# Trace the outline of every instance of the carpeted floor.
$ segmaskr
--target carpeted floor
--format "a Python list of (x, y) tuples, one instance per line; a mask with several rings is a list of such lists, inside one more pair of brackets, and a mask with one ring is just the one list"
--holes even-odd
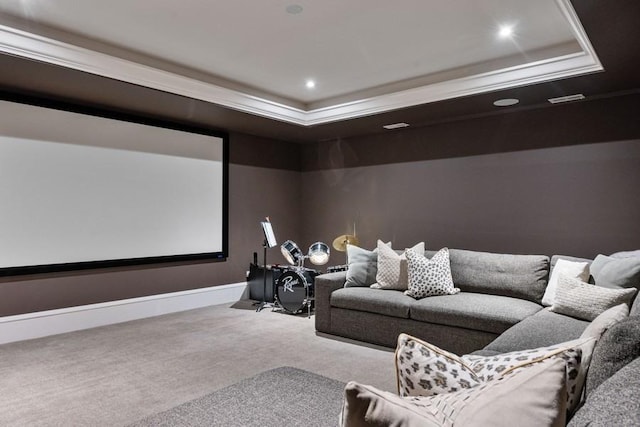
[(345, 383), (298, 369), (289, 367), (282, 367), (264, 372), (212, 393), (150, 417), (133, 424), (129, 427), (169, 427), (173, 426), (190, 427), (266, 427), (273, 426), (310, 427), (335, 427), (338, 423)]
[(270, 369), (286, 366), (298, 368), (342, 382), (354, 380), (391, 391), (396, 390), (392, 351), (316, 335), (313, 319), (264, 310), (257, 314), (249, 302), (237, 304), (211, 307), (45, 338), (0, 346), (0, 426), (124, 426), (198, 398)]

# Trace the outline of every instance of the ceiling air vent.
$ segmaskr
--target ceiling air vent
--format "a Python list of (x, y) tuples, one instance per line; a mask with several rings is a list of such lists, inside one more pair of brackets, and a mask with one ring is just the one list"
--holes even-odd
[(397, 123), (386, 125), (383, 126), (384, 129), (388, 129), (388, 130), (401, 128), (408, 127), (409, 125), (409, 124), (402, 122), (398, 123)]
[(561, 103), (580, 100), (585, 99), (585, 96), (582, 94), (573, 94), (575, 95), (571, 95), (553, 98), (549, 98), (548, 101), (553, 104)]

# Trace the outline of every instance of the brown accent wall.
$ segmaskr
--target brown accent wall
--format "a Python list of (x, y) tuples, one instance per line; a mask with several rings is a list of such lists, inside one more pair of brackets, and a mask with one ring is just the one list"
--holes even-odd
[[(363, 247), (374, 248), (378, 237), (402, 249), (423, 240), (429, 248), (451, 247), (493, 252), (563, 254), (586, 257), (640, 248), (640, 122), (636, 114), (640, 109), (640, 96), (637, 92), (589, 101), (461, 120), (363, 137), (330, 141), (303, 148), (303, 207), (308, 213), (303, 229), (305, 243), (320, 240), (331, 241), (336, 236), (351, 232), (354, 222)], [(334, 254), (331, 264), (345, 263), (344, 254)]]
[[(362, 247), (374, 248), (378, 237), (401, 249), (424, 240), (428, 248), (450, 247), (494, 252), (515, 253), (565, 254), (591, 258), (600, 253), (608, 254), (623, 250), (640, 249), (640, 139), (625, 141), (411, 162), (363, 167), (306, 172), (303, 176), (303, 206), (312, 215), (308, 215), (303, 228), (306, 241), (319, 240), (331, 241), (334, 237), (351, 231), (355, 221)], [(344, 254), (333, 253), (332, 264), (344, 264)]]

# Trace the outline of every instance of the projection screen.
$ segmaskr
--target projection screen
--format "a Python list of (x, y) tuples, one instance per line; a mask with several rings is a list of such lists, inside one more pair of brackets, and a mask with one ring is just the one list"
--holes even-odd
[(196, 259), (224, 259), (228, 256), (227, 225), (228, 138), (226, 134), (194, 127), (60, 104), (2, 94), (0, 100), (0, 275)]

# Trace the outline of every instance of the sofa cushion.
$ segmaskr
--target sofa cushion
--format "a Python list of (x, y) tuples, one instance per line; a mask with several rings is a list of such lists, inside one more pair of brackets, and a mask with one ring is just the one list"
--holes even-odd
[(534, 302), (540, 303), (546, 287), (549, 273), (549, 257), (542, 255), (520, 255), (500, 254), (454, 249), (450, 249), (450, 256), (452, 275), (455, 286), (460, 288), (464, 292), (470, 292), (492, 294), (524, 299)]
[(409, 318), (421, 321), (448, 325), (500, 334), (510, 327), (542, 309), (541, 305), (525, 300), (502, 296), (477, 293), (463, 292), (456, 295), (435, 296), (411, 302)]
[(591, 366), (587, 378), (585, 392), (587, 397), (601, 384), (624, 366), (640, 356), (640, 317), (632, 316), (614, 325), (605, 332), (600, 339), (594, 350)]
[(638, 399), (640, 395), (640, 358), (637, 358), (605, 381), (596, 389), (588, 395), (584, 404), (569, 422), (568, 427), (580, 427), (589, 426), (593, 427), (624, 426), (640, 426), (640, 403)]
[(375, 289), (360, 287), (351, 287), (336, 290), (332, 292), (330, 302), (332, 307), (375, 313), (395, 317), (408, 318), (410, 306), (414, 301), (412, 298), (405, 295), (400, 291)]
[(500, 353), (539, 347), (548, 346), (578, 338), (589, 324), (589, 322), (584, 320), (576, 319), (549, 311), (548, 309), (544, 309), (525, 319), (510, 328), (483, 349), (483, 351)]

